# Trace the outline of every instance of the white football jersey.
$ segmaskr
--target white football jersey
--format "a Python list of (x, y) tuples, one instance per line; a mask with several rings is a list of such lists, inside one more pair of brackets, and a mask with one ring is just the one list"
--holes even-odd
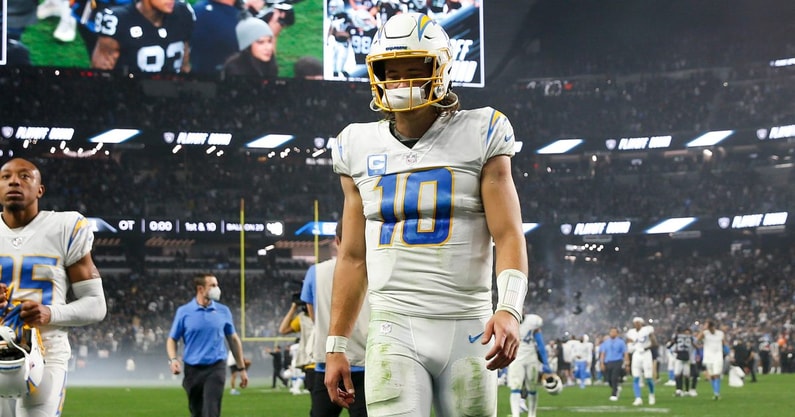
[(724, 332), (716, 329), (714, 334), (707, 330), (703, 331), (703, 360), (704, 362), (723, 360)]
[(653, 326), (647, 325), (637, 329), (633, 328), (628, 331), (626, 337), (628, 340), (628, 349), (630, 353), (641, 352), (651, 348), (652, 343), (651, 340), (651, 335), (654, 331)]
[(475, 318), (492, 314), (492, 242), (486, 223), (480, 192), (481, 171), (485, 163), (496, 155), (514, 155), (514, 137), (512, 125), (503, 114), (491, 108), (481, 108), (439, 117), (413, 148), (405, 146), (391, 134), (388, 121), (348, 125), (340, 134), (332, 152), (334, 172), (351, 177), (361, 194), (366, 222), (367, 261), (369, 301), (373, 310), (388, 310), (408, 315), (435, 318)]
[(544, 346), (538, 346), (535, 337), (534, 333), (537, 329), (533, 324), (529, 324), (527, 320), (524, 320), (520, 323), (519, 334), (522, 339), (518, 349), (516, 361), (523, 363), (531, 362), (535, 361), (539, 362), (538, 355), (539, 349), (544, 349)]
[[(13, 229), (8, 228), (4, 222), (0, 222), (0, 268), (2, 281), (13, 288), (12, 301), (32, 300), (45, 305), (66, 305), (66, 295), (70, 285), (65, 269), (91, 252), (94, 236), (90, 224), (81, 214), (74, 212), (41, 211), (27, 226)], [(44, 344), (46, 362), (67, 362), (70, 356), (70, 349), (65, 329), (58, 326), (42, 326), (40, 330)]]
[[(316, 265), (315, 280), (314, 315), (315, 313), (313, 356), (316, 362), (325, 362), (326, 352), (326, 342), (329, 331), (329, 322), (331, 314), (331, 299), (333, 283), (333, 275), (337, 259), (330, 259)], [(370, 306), (365, 297), (347, 346), (346, 356), (352, 366), (365, 366), (365, 350), (367, 338)]]

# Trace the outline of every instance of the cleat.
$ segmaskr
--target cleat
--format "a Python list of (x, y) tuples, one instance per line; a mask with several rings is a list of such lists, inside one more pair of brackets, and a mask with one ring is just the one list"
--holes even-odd
[(641, 398), (639, 397), (637, 397), (632, 404), (634, 406), (638, 406), (643, 405), (643, 402)]
[(656, 399), (654, 394), (650, 394), (648, 398), (648, 404), (651, 405), (655, 405), (656, 403)]
[(53, 34), (54, 38), (62, 42), (68, 43), (74, 41), (76, 36), (76, 19), (70, 15), (68, 18), (62, 18), (60, 21)]
[(611, 401), (618, 401), (618, 397), (616, 396), (610, 396), (609, 399)]

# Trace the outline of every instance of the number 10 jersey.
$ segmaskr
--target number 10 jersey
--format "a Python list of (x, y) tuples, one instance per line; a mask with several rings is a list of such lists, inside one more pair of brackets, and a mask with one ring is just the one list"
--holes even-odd
[(349, 124), (339, 135), (332, 151), (334, 172), (352, 177), (361, 195), (366, 223), (367, 264), (369, 301), (373, 310), (387, 310), (407, 315), (432, 318), (476, 318), (490, 315), (493, 311), (491, 287), (492, 277), (492, 241), (487, 227), (480, 189), (481, 171), (486, 162), (495, 155), (514, 155), (514, 137), (512, 125), (502, 113), (488, 107), (474, 110), (461, 110), (449, 116), (440, 116), (422, 138), (410, 149), (391, 134), (388, 121)]

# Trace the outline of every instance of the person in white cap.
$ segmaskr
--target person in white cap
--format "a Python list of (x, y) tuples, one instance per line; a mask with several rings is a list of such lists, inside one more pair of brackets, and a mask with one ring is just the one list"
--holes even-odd
[(644, 325), (644, 320), (640, 317), (633, 317), (633, 328), (628, 331), (626, 335), (628, 347), (628, 351), (631, 356), (631, 372), (633, 379), (633, 387), (635, 398), (633, 405), (638, 406), (643, 404), (640, 382), (640, 378), (644, 376), (646, 385), (649, 391), (648, 404), (653, 406), (656, 402), (655, 395), (655, 389), (653, 377), (653, 362), (651, 350), (657, 347), (657, 341), (654, 332), (654, 328), (650, 325)]
[(275, 78), (278, 74), (278, 67), (275, 54), (275, 44), (273, 32), (267, 23), (257, 18), (247, 18), (237, 23), (236, 32), (239, 48), (239, 52), (230, 57), (224, 65), (224, 74), (235, 76), (254, 76), (262, 78)]

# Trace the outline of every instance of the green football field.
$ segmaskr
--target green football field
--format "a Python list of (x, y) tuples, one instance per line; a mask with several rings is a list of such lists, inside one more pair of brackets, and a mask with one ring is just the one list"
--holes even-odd
[[(742, 388), (731, 388), (726, 385), (726, 378), (722, 382), (722, 398), (718, 401), (712, 401), (710, 384), (699, 381), (699, 397), (674, 398), (672, 387), (658, 386), (656, 406), (632, 407), (631, 383), (624, 383), (623, 395), (617, 403), (608, 401), (609, 391), (605, 386), (592, 386), (582, 390), (575, 387), (566, 387), (559, 396), (552, 396), (544, 392), (540, 393), (538, 416), (577, 417), (598, 415), (627, 417), (655, 415), (675, 417), (722, 417), (726, 416), (759, 417), (795, 416), (795, 374), (760, 376), (757, 384), (748, 383)], [(69, 387), (63, 413), (63, 417), (99, 417), (116, 416), (133, 417), (188, 416), (186, 396), (176, 381), (159, 387)], [(269, 381), (254, 379), (252, 385), (237, 396), (224, 395), (222, 415), (226, 417), (301, 417), (309, 415), (309, 395), (292, 395), (285, 389), (271, 390)], [(498, 417), (509, 416), (508, 389), (500, 386)]]
[[(314, 56), (322, 60), (323, 56), (323, 2), (318, 0), (305, 0), (294, 3), (295, 17), (295, 24), (284, 29), (279, 37), (277, 57), (280, 77), (293, 77), (293, 62), (304, 56)], [(58, 18), (48, 18), (28, 27), (23, 35), (22, 40), (30, 51), (31, 62), (34, 66), (84, 68), (88, 68), (90, 64), (89, 57), (79, 33), (74, 42), (64, 43), (55, 40), (52, 35), (58, 22)], [(190, 0), (192, 5), (196, 0)]]

